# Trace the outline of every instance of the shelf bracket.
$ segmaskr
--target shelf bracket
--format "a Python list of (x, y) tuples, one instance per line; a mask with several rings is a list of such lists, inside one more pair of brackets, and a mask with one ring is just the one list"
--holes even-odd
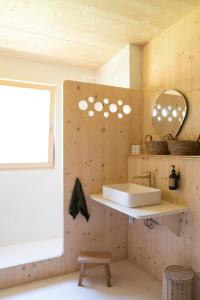
[(159, 223), (164, 226), (172, 232), (179, 236), (181, 235), (181, 216), (185, 213), (180, 213), (178, 214), (171, 215), (167, 216), (164, 216), (160, 218), (159, 219)]
[(134, 224), (136, 220), (134, 217), (129, 216), (128, 220), (128, 224)]
[[(178, 236), (182, 235), (181, 234), (181, 225), (184, 213), (180, 213), (178, 214), (171, 215), (165, 216), (163, 216), (159, 218), (150, 218), (144, 219), (144, 225), (150, 229), (154, 229), (156, 225), (161, 225), (165, 227), (172, 232)], [(130, 216), (129, 217), (129, 224), (134, 224), (136, 220), (136, 219)]]

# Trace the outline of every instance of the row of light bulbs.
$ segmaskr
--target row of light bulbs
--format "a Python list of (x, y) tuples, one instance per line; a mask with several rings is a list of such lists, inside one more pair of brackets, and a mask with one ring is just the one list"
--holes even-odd
[[(131, 106), (126, 104), (123, 105), (123, 100), (119, 100), (118, 99), (117, 104), (111, 103), (110, 105), (109, 102), (110, 102), (108, 98), (104, 98), (103, 100), (103, 104), (101, 101), (94, 102), (94, 97), (90, 96), (87, 100), (80, 100), (78, 104), (80, 110), (85, 111), (87, 110), (90, 104), (94, 103), (94, 106), (95, 111), (99, 112), (103, 111), (104, 107), (104, 105), (109, 105), (109, 107), (108, 108), (111, 113), (116, 113), (118, 110), (118, 106), (122, 106), (122, 108), (123, 112), (122, 114), (119, 111), (118, 116), (119, 119), (123, 118), (123, 114), (126, 114), (127, 115), (131, 113)], [(106, 118), (108, 118), (110, 114), (108, 111), (104, 111), (102, 115)], [(88, 116), (93, 117), (94, 115), (94, 110), (89, 110), (88, 112)]]
[[(173, 117), (174, 119), (179, 117), (179, 122), (182, 122), (186, 114), (186, 109), (185, 107), (183, 111), (180, 105), (178, 108), (174, 108), (171, 106), (170, 105), (166, 108), (162, 108), (160, 104), (157, 104), (155, 108), (153, 110), (153, 114), (152, 114), (154, 118), (158, 117), (157, 118), (158, 121), (162, 121), (162, 117), (167, 118), (168, 116), (168, 121), (171, 122), (173, 121)], [(160, 113), (161, 115), (161, 116), (159, 115)]]

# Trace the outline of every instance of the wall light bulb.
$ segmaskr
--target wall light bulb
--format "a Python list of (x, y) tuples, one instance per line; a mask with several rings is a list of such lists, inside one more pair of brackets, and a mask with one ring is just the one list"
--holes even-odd
[(178, 112), (175, 108), (172, 112), (172, 116), (175, 118), (179, 117), (178, 116)]
[(155, 117), (158, 115), (158, 111), (155, 107), (153, 110), (152, 116)]
[(169, 113), (169, 111), (165, 108), (163, 108), (161, 112), (162, 116), (164, 117), (168, 117)]
[(109, 116), (109, 112), (104, 112), (103, 114), (105, 118), (108, 118)]
[(161, 105), (159, 103), (157, 106), (158, 111), (159, 110), (161, 109)]
[(130, 105), (124, 105), (123, 108), (123, 112), (128, 115), (129, 114), (131, 113), (131, 109), (132, 110)]
[(85, 111), (83, 110), (87, 110), (88, 106), (88, 103), (84, 100), (80, 100), (78, 104), (80, 110)]
[(103, 102), (105, 103), (103, 104), (108, 104), (109, 103), (109, 99), (108, 98), (104, 98)]
[(90, 110), (88, 113), (89, 116), (92, 117), (94, 116), (94, 111)]
[(91, 104), (92, 103), (94, 102), (94, 97), (90, 96), (89, 95), (88, 100)]
[(103, 104), (100, 102), (96, 102), (94, 106), (95, 110), (99, 112), (103, 110)]
[(117, 105), (115, 104), (110, 104), (109, 108), (110, 112), (114, 113), (117, 112)]

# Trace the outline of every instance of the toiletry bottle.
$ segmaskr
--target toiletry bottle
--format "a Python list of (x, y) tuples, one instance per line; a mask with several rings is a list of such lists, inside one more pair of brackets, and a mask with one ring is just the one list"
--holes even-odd
[(172, 190), (177, 190), (178, 188), (178, 182), (180, 175), (176, 173), (175, 166), (175, 165), (170, 166), (172, 167), (172, 169), (171, 173), (169, 177), (169, 189)]

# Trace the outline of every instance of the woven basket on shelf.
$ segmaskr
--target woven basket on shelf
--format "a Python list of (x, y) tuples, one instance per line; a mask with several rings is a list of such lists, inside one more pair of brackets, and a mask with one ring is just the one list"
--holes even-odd
[(191, 300), (192, 286), (192, 281), (194, 274), (192, 270), (185, 269), (185, 268), (181, 266), (174, 265), (166, 268), (163, 275), (163, 300)]
[(168, 145), (167, 146), (167, 141), (153, 141), (152, 137), (151, 135), (147, 135), (145, 138), (145, 143), (146, 151), (148, 154), (157, 155), (165, 155), (169, 154)]
[(200, 155), (200, 141), (197, 145), (197, 150), (196, 155)]
[(182, 140), (173, 139), (175, 140), (169, 140), (167, 141), (169, 150), (171, 155), (197, 155), (197, 154), (199, 150), (199, 145), (200, 135), (199, 135), (197, 140), (196, 141)]

